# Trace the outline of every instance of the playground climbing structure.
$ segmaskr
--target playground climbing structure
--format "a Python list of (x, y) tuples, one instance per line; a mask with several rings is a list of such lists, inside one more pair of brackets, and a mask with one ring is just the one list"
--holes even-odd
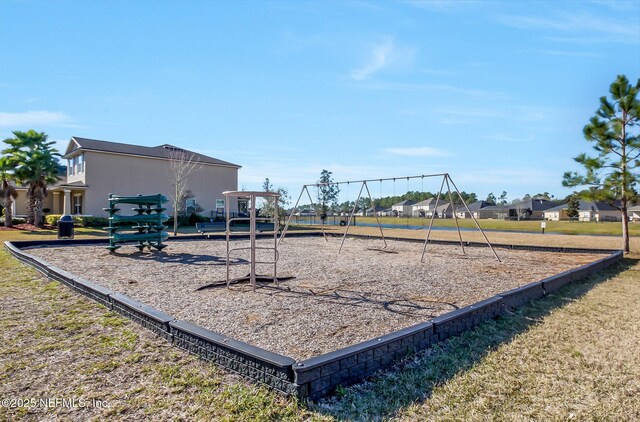
[[(164, 231), (166, 227), (163, 223), (170, 219), (168, 215), (163, 213), (166, 209), (161, 205), (169, 200), (161, 194), (151, 195), (123, 196), (109, 194), (109, 207), (103, 209), (109, 213), (109, 227), (104, 228), (109, 232), (109, 244), (107, 248), (112, 252), (121, 247), (121, 243), (136, 243), (136, 247), (142, 252), (145, 248), (161, 250), (168, 245), (161, 243), (169, 237), (168, 233)], [(131, 209), (138, 213), (134, 215), (121, 215), (119, 206), (125, 204), (136, 205)]]

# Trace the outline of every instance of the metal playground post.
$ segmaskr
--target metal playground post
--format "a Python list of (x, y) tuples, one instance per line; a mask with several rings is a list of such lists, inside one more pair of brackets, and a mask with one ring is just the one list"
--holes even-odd
[[(278, 285), (277, 270), (277, 262), (279, 258), (277, 247), (278, 243), (278, 200), (280, 196), (278, 193), (272, 192), (240, 191), (227, 191), (223, 192), (225, 196), (226, 231), (226, 282), (228, 287), (232, 281), (249, 280), (254, 290), (256, 289), (256, 264), (262, 264), (273, 265), (273, 281)], [(250, 272), (248, 277), (242, 277), (231, 280), (230, 276), (230, 266), (243, 264), (245, 263), (231, 263), (230, 255), (234, 251), (248, 250), (250, 253), (249, 266), (250, 264)], [(273, 223), (273, 247), (257, 246), (256, 242), (258, 221), (266, 223)], [(231, 217), (230, 210), (230, 198), (247, 199), (249, 215), (248, 217)], [(257, 217), (257, 208), (256, 203), (258, 198), (266, 198), (274, 201), (274, 217)], [(231, 248), (231, 237), (232, 231), (237, 235), (249, 235), (250, 247), (243, 247)], [(257, 261), (257, 250), (262, 250), (273, 251), (273, 260), (263, 261)], [(240, 222), (248, 223), (248, 230), (243, 230), (237, 229), (236, 224), (234, 224)], [(236, 227), (233, 231), (232, 227)]]

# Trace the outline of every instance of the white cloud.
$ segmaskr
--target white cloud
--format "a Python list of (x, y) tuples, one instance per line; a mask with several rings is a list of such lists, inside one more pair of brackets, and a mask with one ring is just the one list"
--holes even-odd
[(378, 72), (389, 67), (400, 68), (407, 68), (413, 64), (416, 49), (409, 47), (399, 47), (390, 38), (383, 42), (373, 45), (369, 54), (370, 56), (364, 65), (351, 71), (350, 76), (353, 80), (361, 81), (369, 78)]
[(638, 43), (638, 33), (640, 26), (637, 21), (632, 20), (626, 21), (617, 20), (598, 17), (585, 13), (565, 13), (558, 14), (557, 18), (522, 16), (503, 16), (498, 19), (505, 25), (523, 29), (536, 28), (547, 29), (555, 31), (571, 33), (572, 32), (589, 32), (599, 34), (618, 41)]
[(424, 83), (400, 83), (379, 81), (377, 82), (369, 82), (358, 85), (362, 88), (375, 90), (394, 91), (404, 91), (413, 92), (417, 91), (434, 92), (443, 92), (495, 99), (499, 99), (507, 97), (506, 93), (499, 91), (492, 91), (469, 88), (465, 88), (457, 86), (444, 84)]
[(497, 190), (498, 188), (507, 184), (514, 185), (529, 189), (536, 186), (540, 189), (556, 189), (561, 183), (561, 172), (554, 174), (542, 169), (521, 167), (523, 168), (516, 168), (486, 169), (477, 170), (473, 169), (467, 170), (463, 173), (454, 175), (454, 180), (462, 185), (482, 185), (493, 186), (492, 189)]
[(546, 49), (548, 50), (532, 50), (535, 52), (539, 52), (543, 54), (554, 56), (567, 57), (590, 58), (598, 58), (603, 57), (599, 54), (590, 52), (564, 51), (558, 50), (552, 50)]
[(41, 99), (37, 97), (33, 97), (31, 98), (27, 98), (21, 101), (21, 103), (26, 104), (31, 104), (39, 102)]
[(72, 120), (68, 115), (62, 112), (40, 111), (28, 111), (15, 113), (7, 112), (0, 112), (0, 127), (15, 127), (17, 128), (26, 126), (49, 125), (66, 125)]
[(369, 62), (362, 67), (351, 72), (351, 77), (356, 80), (363, 80), (385, 67), (389, 62), (389, 58), (395, 49), (395, 45), (390, 39), (380, 44), (373, 46)]
[(469, 121), (473, 119), (503, 119), (522, 122), (536, 122), (545, 120), (550, 113), (550, 109), (532, 106), (522, 105), (518, 106), (511, 106), (505, 109), (479, 108), (475, 108), (471, 107), (467, 108), (439, 108), (432, 111), (447, 117), (443, 118), (448, 121), (454, 122), (460, 119), (464, 121)]
[(511, 143), (526, 143), (534, 141), (534, 135), (530, 134), (526, 136), (522, 135), (517, 135), (515, 136), (502, 133), (497, 133), (495, 134), (483, 136), (483, 138), (492, 141), (497, 141)]
[(417, 157), (441, 157), (451, 155), (445, 151), (441, 150), (431, 147), (409, 147), (407, 148), (387, 148), (382, 150), (385, 152), (391, 154), (400, 156)]
[(469, 9), (473, 7), (481, 6), (482, 2), (471, 0), (459, 0), (455, 1), (447, 0), (405, 0), (405, 3), (426, 10), (443, 12)]
[(636, 10), (637, 3), (630, 1), (608, 0), (591, 0), (590, 3), (598, 6), (602, 6), (610, 9), (614, 11), (627, 12), (632, 12)]

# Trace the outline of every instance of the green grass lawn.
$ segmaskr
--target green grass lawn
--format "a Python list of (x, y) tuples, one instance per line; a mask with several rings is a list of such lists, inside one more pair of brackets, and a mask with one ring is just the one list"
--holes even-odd
[[(390, 420), (640, 420), (640, 356), (637, 352), (640, 341), (640, 256), (626, 258), (624, 262), (600, 275), (566, 287), (511, 314), (485, 323), (473, 330), (410, 357), (398, 368), (382, 373), (366, 383), (339, 389), (337, 396), (319, 403), (307, 404), (282, 397), (266, 388), (255, 386), (175, 348), (134, 323), (22, 265), (2, 249), (0, 261), (0, 398), (79, 398), (104, 402), (108, 407), (34, 409), (0, 407), (0, 420), (84, 419), (149, 420)], [(0, 232), (0, 240), (14, 239), (17, 232)], [(21, 239), (48, 235), (20, 234)], [(95, 235), (80, 229), (79, 236)]]
[[(601, 223), (589, 222), (546, 221), (546, 233), (557, 233), (577, 235), (581, 234), (588, 235), (621, 235), (622, 231), (621, 222), (605, 222)], [(524, 231), (537, 233), (541, 232), (541, 221), (523, 221), (505, 220), (481, 219), (477, 221), (483, 229), (496, 230), (519, 231)], [(430, 220), (418, 218), (405, 218), (381, 217), (380, 222), (384, 224), (397, 224), (407, 226), (419, 226), (428, 227)], [(443, 227), (456, 227), (456, 223), (455, 219), (434, 219), (434, 226)], [(460, 227), (471, 228), (475, 228), (475, 222), (471, 219), (458, 219), (458, 223)], [(640, 224), (636, 223), (629, 223), (630, 236), (640, 236)], [(356, 222), (376, 224), (376, 219), (373, 217), (356, 217)]]
[[(547, 221), (545, 233), (558, 233), (574, 235), (622, 235), (621, 222), (606, 222), (602, 223), (588, 222)], [(479, 219), (478, 221), (481, 227), (488, 230), (520, 231), (536, 233), (541, 233), (540, 221), (526, 221)], [(420, 226), (428, 228), (430, 220), (421, 218), (408, 218), (380, 217), (380, 222), (384, 224), (392, 224), (402, 226)], [(13, 231), (17, 236), (15, 240), (20, 240), (56, 235), (56, 230), (44, 230), (36, 232), (18, 231)], [(80, 238), (84, 237), (107, 236), (107, 232), (99, 228), (89, 228), (75, 227), (75, 235)], [(456, 227), (456, 221), (452, 219), (434, 219), (434, 226), (441, 227)], [(178, 227), (178, 234), (198, 234), (197, 229), (192, 226)], [(473, 219), (458, 219), (459, 227), (470, 228), (476, 228)], [(630, 236), (640, 236), (640, 223), (629, 223)], [(372, 217), (356, 217), (356, 223), (376, 224), (376, 219)], [(172, 228), (168, 228), (166, 232), (173, 234)], [(289, 229), (296, 230), (296, 226)]]

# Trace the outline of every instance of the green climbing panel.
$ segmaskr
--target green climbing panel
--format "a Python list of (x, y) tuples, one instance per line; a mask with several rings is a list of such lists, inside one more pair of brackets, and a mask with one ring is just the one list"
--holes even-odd
[[(152, 195), (122, 196), (109, 194), (109, 207), (103, 209), (109, 213), (109, 227), (104, 228), (109, 232), (110, 245), (106, 248), (112, 252), (121, 247), (120, 243), (136, 243), (136, 247), (141, 251), (145, 248), (161, 250), (168, 245), (161, 243), (170, 236), (164, 231), (166, 227), (163, 223), (169, 219), (168, 215), (163, 213), (166, 209), (161, 205), (169, 200), (161, 194)], [(121, 215), (117, 213), (122, 210), (116, 205), (129, 204), (136, 205), (132, 210), (138, 214), (132, 215)]]

